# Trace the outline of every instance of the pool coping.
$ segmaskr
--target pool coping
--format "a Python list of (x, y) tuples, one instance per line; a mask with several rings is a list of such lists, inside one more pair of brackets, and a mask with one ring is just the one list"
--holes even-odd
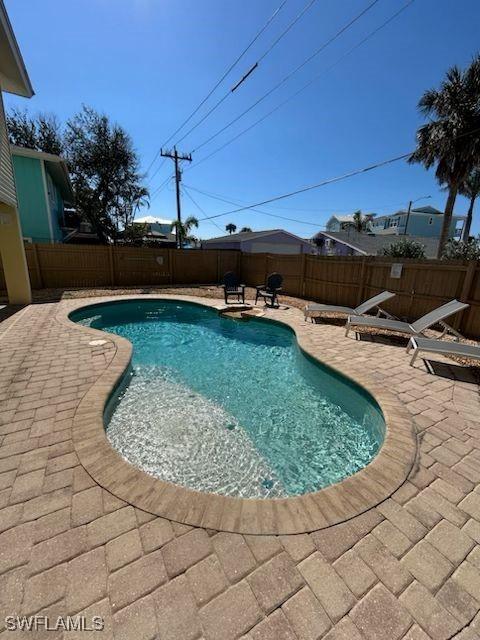
[[(385, 439), (377, 454), (367, 466), (348, 478), (315, 492), (286, 498), (240, 498), (201, 492), (155, 478), (126, 461), (110, 444), (105, 434), (103, 417), (105, 407), (131, 361), (132, 345), (127, 339), (104, 331), (82, 326), (70, 320), (68, 316), (72, 311), (97, 304), (130, 300), (153, 299), (191, 302), (211, 308), (220, 308), (219, 300), (192, 296), (162, 295), (145, 295), (96, 297), (65, 301), (57, 313), (56, 320), (66, 326), (114, 343), (115, 353), (106, 369), (83, 397), (74, 415), (72, 431), (74, 446), (81, 464), (97, 483), (112, 494), (128, 503), (145, 511), (187, 525), (235, 533), (263, 535), (281, 535), (305, 533), (326, 528), (348, 520), (372, 508), (390, 497), (406, 480), (415, 463), (417, 454), (417, 442), (413, 419), (407, 410), (393, 394), (364, 373), (354, 373), (324, 353), (321, 358), (314, 353), (288, 317), (271, 319), (284, 324), (294, 331), (299, 347), (309, 356), (333, 369), (366, 390), (376, 400), (385, 417)], [(312, 331), (321, 329), (312, 324)], [(303, 318), (302, 312), (298, 310), (299, 317)]]

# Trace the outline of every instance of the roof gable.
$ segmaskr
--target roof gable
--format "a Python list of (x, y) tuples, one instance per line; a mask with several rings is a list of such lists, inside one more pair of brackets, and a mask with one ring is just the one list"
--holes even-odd
[(4, 5), (3, 0), (0, 0), (0, 88), (5, 91), (25, 97), (32, 97), (34, 93), (19, 47)]

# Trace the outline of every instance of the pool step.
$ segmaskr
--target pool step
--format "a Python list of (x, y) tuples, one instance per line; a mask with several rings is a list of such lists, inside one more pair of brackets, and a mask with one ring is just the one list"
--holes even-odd
[(219, 315), (233, 318), (242, 319), (248, 319), (252, 317), (259, 317), (264, 315), (264, 311), (258, 308), (255, 308), (250, 305), (244, 305), (240, 304), (238, 305), (234, 305), (222, 306), (217, 308)]

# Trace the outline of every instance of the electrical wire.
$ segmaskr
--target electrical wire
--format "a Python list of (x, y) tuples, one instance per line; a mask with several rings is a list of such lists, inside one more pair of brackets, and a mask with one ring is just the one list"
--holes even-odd
[[(292, 218), (275, 214), (254, 208), (250, 210), (267, 216), (301, 224), (318, 227), (318, 223), (314, 223), (310, 221), (305, 221)], [(203, 192), (206, 195), (220, 201), (238, 206), (242, 204), (231, 200), (219, 197), (212, 196)], [(207, 217), (203, 219), (205, 220), (212, 219)], [(188, 188), (193, 189), (190, 185)], [(193, 190), (201, 191), (197, 189)]]
[[(239, 206), (246, 203), (234, 198), (235, 202), (227, 197), (228, 196), (205, 191), (191, 185), (186, 185), (183, 182), (183, 187), (187, 186), (190, 191), (194, 191), (210, 198)], [(297, 212), (305, 212), (320, 213), (345, 210), (349, 207), (338, 207), (314, 208), (286, 207), (282, 207), (276, 204), (274, 209), (278, 209)], [(403, 201), (395, 203), (372, 206), (367, 209), (371, 211), (405, 205)]]
[(210, 116), (240, 85), (258, 66), (263, 59), (267, 56), (280, 41), (312, 6), (317, 0), (309, 0), (309, 1), (270, 46), (243, 77), (234, 86), (234, 87), (227, 92), (208, 110), (205, 115), (179, 139), (175, 142), (178, 144), (184, 140), (188, 136)]
[(213, 87), (198, 105), (174, 132), (158, 149), (153, 159), (146, 170), (147, 175), (160, 154), (162, 148), (176, 136), (208, 100), (228, 75), (240, 61), (267, 28), (284, 6), (288, 0), (283, 0), (279, 6), (256, 34), (250, 42), (230, 65)]
[[(338, 182), (394, 163), (407, 158), (411, 157), (414, 151), (408, 152), (371, 165), (345, 173), (299, 189), (249, 205), (243, 206), (218, 214), (204, 218), (204, 220), (210, 220), (247, 210), (251, 210), (258, 211), (257, 207), (261, 206), (284, 199)], [(480, 132), (480, 126), (452, 138), (452, 141), (454, 141)], [(285, 217), (265, 212), (260, 212), (271, 217), (286, 219)], [(301, 222), (292, 218), (291, 221)], [(315, 223), (305, 222), (307, 224), (313, 224)]]
[(234, 142), (249, 131), (272, 115), (283, 106), (295, 98), (301, 93), (343, 61), (347, 57), (364, 44), (386, 26), (395, 19), (412, 4), (415, 0), (410, 0), (385, 21), (355, 45), (346, 52), (331, 65), (305, 84), (298, 90), (286, 99), (269, 111), (263, 116), (241, 131), (232, 138), (210, 153), (191, 165), (187, 171), (191, 171)]
[(377, 4), (381, 0), (372, 0), (369, 5), (353, 18), (325, 42), (299, 65), (285, 76), (276, 84), (239, 115), (221, 128), (215, 133), (194, 148), (192, 154), (210, 142), (244, 116), (284, 84), (299, 71), (318, 55), (326, 48)]
[[(244, 206), (218, 214), (211, 216), (205, 219), (213, 219), (246, 210), (250, 210), (269, 203), (284, 199), (312, 190), (320, 188), (327, 185), (342, 181), (349, 178), (396, 162), (411, 156), (412, 151), (372, 165), (355, 170), (342, 175), (333, 177), (315, 184), (306, 186), (291, 192), (270, 198), (250, 205)], [(275, 214), (268, 214), (273, 216)]]
[[(191, 201), (197, 209), (201, 212), (203, 221), (204, 220), (206, 220), (207, 216), (206, 212), (203, 209), (195, 200), (191, 195), (185, 185), (182, 185), (182, 191)], [(224, 229), (222, 227), (212, 220), (209, 222), (212, 224), (223, 233)]]
[(168, 183), (172, 178), (171, 174), (162, 182), (162, 184), (154, 190), (150, 196), (150, 201), (154, 201), (152, 200), (157, 197), (160, 192), (165, 188)]

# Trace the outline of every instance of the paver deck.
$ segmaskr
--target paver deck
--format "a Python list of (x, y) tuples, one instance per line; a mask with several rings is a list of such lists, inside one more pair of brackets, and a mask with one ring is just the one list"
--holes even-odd
[[(457, 379), (427, 374), (421, 361), (412, 369), (403, 348), (345, 338), (341, 326), (307, 324), (298, 309), (268, 311), (266, 315), (287, 317), (308, 349), (341, 368), (346, 365), (354, 376), (367, 376), (381, 389), (395, 396), (391, 406), (400, 404), (414, 422), (420, 452), (406, 480), (388, 498), (343, 523), (296, 535), (252, 535), (194, 527), (152, 514), (120, 498), (96, 482), (80, 462), (73, 437), (74, 422), (88, 394), (107, 394), (112, 386), (105, 376), (114, 364), (119, 347), (115, 338), (91, 347), (91, 333), (64, 320), (66, 313), (78, 300), (29, 306), (0, 323), (0, 630), (5, 629), (5, 616), (28, 615), (103, 617), (104, 631), (13, 632), (6, 629), (1, 638), (106, 638), (185, 640), (226, 640), (243, 637), (249, 640), (380, 639), (468, 639), (480, 637), (480, 418), (478, 388), (459, 368)], [(453, 373), (456, 365), (443, 365)]]

